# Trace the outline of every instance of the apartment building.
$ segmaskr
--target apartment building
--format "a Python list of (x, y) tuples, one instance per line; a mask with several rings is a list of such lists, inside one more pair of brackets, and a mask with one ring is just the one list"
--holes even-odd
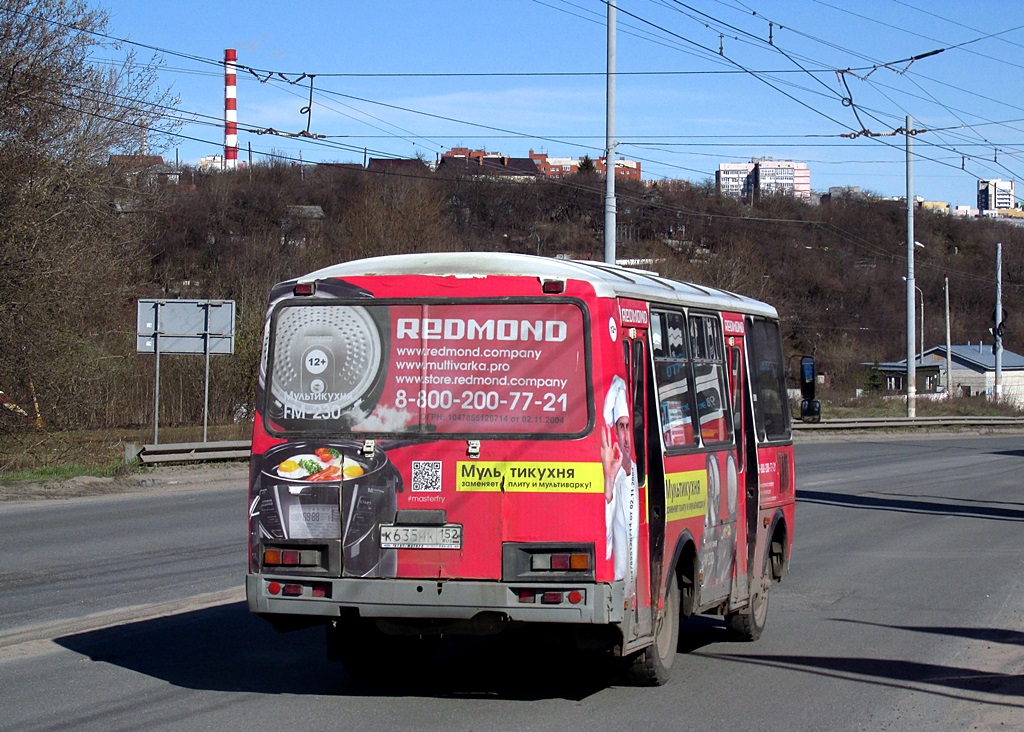
[(552, 157), (545, 153), (538, 153), (531, 149), (529, 152), (529, 158), (532, 159), (540, 171), (542, 176), (548, 178), (561, 178), (576, 174), (580, 160), (579, 158), (561, 157)]
[(748, 201), (759, 195), (784, 194), (807, 200), (811, 198), (810, 171), (805, 163), (786, 160), (774, 160), (770, 158), (754, 158), (748, 163), (721, 163), (716, 173), (716, 190), (721, 194), (740, 198)]
[[(552, 157), (545, 153), (538, 153), (531, 149), (528, 156), (537, 164), (542, 176), (550, 178), (561, 178), (576, 174), (582, 158)], [(639, 182), (642, 176), (641, 163), (637, 161), (621, 159), (615, 161), (614, 166), (616, 180), (627, 180)], [(595, 172), (602, 176), (606, 175), (607, 169), (606, 157), (593, 158)]]
[(1014, 182), (1000, 179), (978, 180), (977, 208), (984, 216), (986, 211), (992, 211), (1000, 209), (1011, 209), (1015, 207), (1015, 189)]
[[(637, 182), (641, 182), (641, 162), (623, 159), (618, 159), (614, 163), (615, 180), (625, 180)], [(607, 174), (607, 162), (605, 157), (601, 157), (594, 160), (596, 172), (603, 177)]]
[(716, 189), (719, 194), (749, 200), (751, 196), (753, 181), (752, 173), (755, 167), (755, 163), (721, 163), (716, 172)]

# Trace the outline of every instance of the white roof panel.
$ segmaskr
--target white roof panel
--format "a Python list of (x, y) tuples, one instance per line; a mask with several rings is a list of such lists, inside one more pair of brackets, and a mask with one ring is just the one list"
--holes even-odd
[(418, 275), (464, 277), (482, 277), (492, 275), (585, 280), (592, 283), (598, 296), (631, 298), (753, 314), (774, 318), (778, 317), (776, 309), (767, 303), (723, 290), (664, 278), (652, 272), (591, 261), (564, 260), (527, 255), (497, 252), (459, 253), (428, 253), (395, 255), (356, 260), (330, 266), (301, 277), (299, 281), (356, 276), (391, 275)]

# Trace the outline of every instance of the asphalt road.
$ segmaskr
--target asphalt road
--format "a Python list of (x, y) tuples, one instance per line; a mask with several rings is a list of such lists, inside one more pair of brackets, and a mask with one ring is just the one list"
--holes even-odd
[(74, 500), (0, 504), (0, 730), (279, 729), (512, 730), (587, 729), (998, 730), (1024, 729), (1024, 436), (964, 436), (909, 439), (891, 436), (803, 440), (797, 445), (798, 523), (790, 577), (773, 588), (766, 634), (755, 644), (728, 643), (719, 619), (699, 618), (684, 627), (671, 683), (651, 690), (618, 686), (606, 665), (569, 653), (547, 638), (519, 637), (459, 644), (444, 649), (428, 667), (400, 667), (374, 684), (357, 684), (324, 658), (319, 628), (279, 636), (247, 613), (240, 590), (244, 568), (245, 466), (223, 471), (220, 482), (152, 486), (144, 491)]

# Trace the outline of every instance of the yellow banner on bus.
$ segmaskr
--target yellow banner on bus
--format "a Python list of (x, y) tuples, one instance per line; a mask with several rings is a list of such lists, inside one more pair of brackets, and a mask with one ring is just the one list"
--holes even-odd
[(534, 462), (458, 461), (456, 468), (456, 490), (462, 492), (574, 493), (604, 493), (603, 469), (601, 463), (587, 462), (564, 462), (552, 463)]
[(705, 515), (707, 511), (707, 471), (702, 470), (666, 474), (666, 520), (670, 521), (686, 519)]

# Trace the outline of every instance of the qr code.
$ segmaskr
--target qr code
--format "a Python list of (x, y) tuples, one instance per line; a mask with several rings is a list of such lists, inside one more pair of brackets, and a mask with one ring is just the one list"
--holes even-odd
[(442, 461), (414, 461), (412, 463), (412, 492), (441, 492), (441, 477)]

